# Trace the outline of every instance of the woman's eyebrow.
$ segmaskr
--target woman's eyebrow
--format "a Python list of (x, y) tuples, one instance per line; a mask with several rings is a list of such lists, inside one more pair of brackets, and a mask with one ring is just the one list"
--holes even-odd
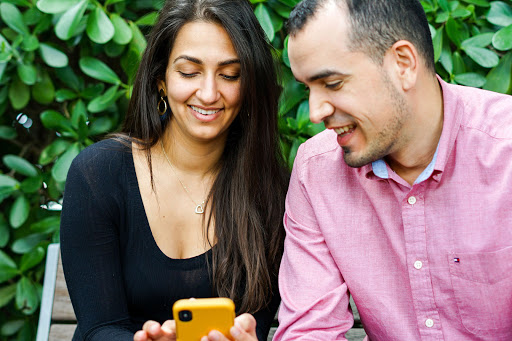
[[(203, 63), (201, 60), (191, 56), (183, 55), (179, 55), (173, 62), (173, 64), (177, 62), (178, 60), (183, 59), (199, 65), (202, 65)], [(229, 59), (218, 63), (218, 66), (224, 66), (234, 64), (240, 64), (240, 60), (237, 58), (233, 58), (235, 59)]]

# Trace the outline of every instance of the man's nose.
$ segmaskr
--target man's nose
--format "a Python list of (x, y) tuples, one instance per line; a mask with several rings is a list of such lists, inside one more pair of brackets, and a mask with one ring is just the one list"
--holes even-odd
[(334, 113), (334, 107), (327, 99), (320, 95), (310, 92), (309, 102), (310, 116), (310, 121), (314, 123), (321, 123), (326, 118), (330, 116)]

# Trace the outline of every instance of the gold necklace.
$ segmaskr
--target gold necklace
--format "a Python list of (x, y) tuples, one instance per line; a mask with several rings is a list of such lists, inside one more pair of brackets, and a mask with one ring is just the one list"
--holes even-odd
[(201, 204), (198, 204), (193, 200), (191, 195), (189, 191), (182, 181), (179, 177), (174, 167), (168, 157), (164, 148), (163, 142), (162, 139), (160, 141), (162, 150), (165, 157), (173, 172), (180, 183), (182, 187), (193, 204), (196, 205), (195, 209), (195, 213), (198, 214), (203, 214), (204, 212), (204, 208), (205, 200), (203, 200)]

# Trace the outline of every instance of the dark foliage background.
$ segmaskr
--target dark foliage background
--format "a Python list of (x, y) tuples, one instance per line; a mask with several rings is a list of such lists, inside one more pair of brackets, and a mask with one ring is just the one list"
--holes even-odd
[[(82, 149), (118, 128), (123, 119), (132, 87), (133, 77), (146, 43), (144, 35), (155, 21), (161, 0), (0, 0), (0, 299), (0, 340), (34, 340), (42, 288), (46, 247), (51, 242), (58, 242), (61, 200), (68, 168), (72, 160)], [(434, 42), (437, 71), (446, 81), (512, 94), (512, 1), (465, 0), (461, 1), (426, 0), (421, 2), (427, 13)], [(283, 152), (291, 169), (298, 146), (309, 137), (323, 130), (324, 126), (312, 124), (309, 120), (308, 102), (304, 87), (295, 81), (290, 70), (286, 51), (287, 37), (283, 26), (297, 0), (251, 0), (256, 15), (275, 49), (275, 54), (281, 65), (283, 94), (280, 101), (279, 120)]]

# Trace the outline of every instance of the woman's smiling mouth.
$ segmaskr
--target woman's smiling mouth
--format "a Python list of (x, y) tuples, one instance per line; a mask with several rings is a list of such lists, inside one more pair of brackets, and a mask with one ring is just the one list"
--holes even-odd
[(218, 109), (212, 109), (208, 110), (202, 109), (198, 107), (193, 105), (189, 105), (190, 109), (191, 108), (198, 113), (202, 115), (209, 116), (209, 115), (213, 115), (222, 110), (222, 108)]

